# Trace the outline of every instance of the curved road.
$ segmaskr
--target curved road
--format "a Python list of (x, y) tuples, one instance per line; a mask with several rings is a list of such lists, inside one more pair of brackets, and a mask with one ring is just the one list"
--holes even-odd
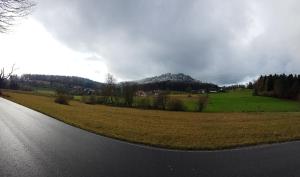
[(35, 176), (52, 177), (56, 176), (63, 177), (90, 177), (94, 176), (109, 177), (177, 177), (205, 177), (224, 176), (228, 177), (283, 176), (293, 177), (300, 176), (300, 142), (295, 142), (232, 150), (216, 151), (209, 152), (205, 151), (194, 152), (172, 151), (136, 145), (96, 135), (80, 129), (65, 124), (47, 116), (14, 103), (0, 98), (0, 177), (7, 177), (28, 176), (35, 177)]

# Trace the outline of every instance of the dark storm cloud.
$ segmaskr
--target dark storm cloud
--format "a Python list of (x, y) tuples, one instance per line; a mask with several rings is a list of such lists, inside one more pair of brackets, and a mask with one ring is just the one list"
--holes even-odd
[(254, 77), (260, 74), (278, 72), (299, 72), (299, 41), (300, 33), (298, 21), (299, 14), (298, 3), (291, 0), (283, 2), (272, 1), (234, 0), (227, 1), (215, 0), (156, 0), (152, 1), (146, 0), (75, 0), (71, 1), (67, 0), (54, 1), (46, 0), (40, 0), (35, 16), (53, 35), (73, 49), (100, 55), (105, 62), (111, 72), (121, 79), (135, 79), (167, 72), (181, 72), (189, 74), (198, 79), (222, 84), (238, 82)]

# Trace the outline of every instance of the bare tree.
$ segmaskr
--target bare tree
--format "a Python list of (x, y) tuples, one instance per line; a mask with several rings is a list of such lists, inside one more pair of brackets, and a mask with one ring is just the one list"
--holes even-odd
[[(4, 85), (5, 80), (9, 79), (12, 75), (15, 69), (15, 65), (13, 65), (10, 72), (7, 74), (5, 74), (5, 70), (3, 67), (0, 71), (0, 90), (2, 87), (3, 89)], [(2, 94), (1, 89), (0, 91), (0, 95)]]
[(153, 106), (156, 109), (160, 109), (164, 110), (166, 109), (169, 98), (169, 91), (160, 91), (156, 97), (154, 97)]
[(105, 96), (107, 104), (108, 103), (112, 103), (114, 102), (113, 97), (115, 93), (113, 93), (117, 90), (115, 89), (116, 87), (116, 80), (112, 74), (107, 74), (106, 79), (106, 83), (103, 93), (104, 97)]
[(135, 94), (137, 89), (137, 85), (126, 82), (122, 84), (122, 96), (124, 99), (126, 107), (127, 106), (131, 107), (133, 103)]
[(27, 16), (32, 10), (33, 6), (35, 6), (35, 4), (33, 1), (29, 0), (0, 0), (0, 33), (4, 33), (8, 31), (11, 26), (14, 25), (14, 21), (20, 18)]
[(106, 77), (106, 84), (110, 85), (114, 85), (116, 81), (116, 80), (112, 74), (108, 73)]
[(15, 69), (15, 65), (14, 64), (11, 68), (11, 71), (7, 74), (5, 74), (5, 68), (2, 68), (0, 72), (0, 81), (2, 81), (6, 79), (9, 79), (10, 77), (13, 73)]

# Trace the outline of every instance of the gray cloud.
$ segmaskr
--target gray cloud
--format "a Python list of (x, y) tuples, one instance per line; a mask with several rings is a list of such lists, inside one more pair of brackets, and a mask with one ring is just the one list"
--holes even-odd
[(298, 20), (300, 16), (300, 3), (295, 0), (282, 1), (260, 0), (247, 0), (243, 1), (237, 0), (224, 1), (218, 0), (156, 0), (152, 1), (144, 0), (91, 0), (87, 1), (81, 0), (62, 0), (58, 1), (40, 0), (34, 16), (58, 39), (73, 49), (97, 54), (102, 57), (111, 72), (121, 79), (137, 79), (148, 76), (169, 72), (181, 72), (189, 74), (200, 80), (221, 83), (219, 84), (235, 83), (263, 74), (276, 72), (299, 73), (300, 69), (299, 55), (300, 43), (300, 24)]

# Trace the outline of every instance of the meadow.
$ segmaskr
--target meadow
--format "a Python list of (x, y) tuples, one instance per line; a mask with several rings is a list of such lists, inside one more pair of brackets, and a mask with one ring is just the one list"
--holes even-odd
[[(216, 93), (212, 93), (208, 94), (208, 101), (203, 112), (300, 112), (300, 102), (298, 101), (280, 99), (272, 97), (253, 96), (253, 91), (249, 89), (236, 89), (238, 90), (233, 90), (225, 92)], [(188, 94), (184, 92), (170, 92), (172, 93), (168, 96), (170, 99), (174, 98), (178, 99), (182, 101), (184, 106), (184, 111), (191, 112), (197, 112), (198, 110), (197, 102), (199, 97), (205, 97), (207, 94)], [(147, 97), (136, 97), (135, 96), (133, 106), (138, 108), (137, 104), (143, 99), (148, 99), (151, 104), (153, 101), (152, 95)], [(74, 96), (74, 100), (80, 101), (82, 96)]]
[[(249, 89), (236, 89), (231, 91), (216, 93), (208, 93), (208, 101), (205, 108), (202, 112), (300, 112), (300, 102), (298, 101), (280, 99), (272, 97), (253, 96), (253, 91)], [(191, 112), (197, 112), (197, 103), (199, 96), (205, 97), (207, 95), (203, 94), (191, 94), (190, 96), (186, 93), (183, 92), (179, 93), (172, 93), (168, 96), (171, 98), (176, 98), (182, 100), (186, 111)], [(151, 97), (148, 99), (152, 99)]]
[(253, 96), (253, 91), (248, 89), (237, 89), (239, 90), (234, 90), (223, 93), (215, 93), (209, 94), (209, 101), (204, 111), (207, 112), (300, 112), (300, 102), (298, 101), (280, 99), (272, 97)]
[[(146, 110), (131, 108), (123, 108), (100, 105), (90, 105), (82, 103), (78, 101), (71, 101), (69, 105), (63, 105), (54, 103), (54, 97), (44, 96), (18, 92), (4, 91), (8, 99), (53, 117), (64, 122), (101, 135), (132, 142), (168, 148), (199, 150), (211, 150), (267, 143), (281, 142), (300, 139), (300, 112), (229, 112), (215, 113), (177, 112), (154, 110)], [(218, 101), (218, 97), (228, 97), (233, 100), (235, 93), (215, 95), (215, 99), (212, 99), (208, 105), (207, 110), (209, 110), (209, 106), (214, 104), (213, 100)], [(214, 110), (227, 108), (227, 112), (235, 106), (230, 108), (223, 106), (227, 103), (216, 102)], [(266, 98), (265, 105), (270, 98)], [(283, 99), (282, 105), (287, 102)], [(240, 95), (248, 95), (245, 92)], [(288, 110), (292, 110), (292, 105)], [(275, 105), (280, 103), (271, 103)], [(263, 97), (257, 99), (265, 99)]]

